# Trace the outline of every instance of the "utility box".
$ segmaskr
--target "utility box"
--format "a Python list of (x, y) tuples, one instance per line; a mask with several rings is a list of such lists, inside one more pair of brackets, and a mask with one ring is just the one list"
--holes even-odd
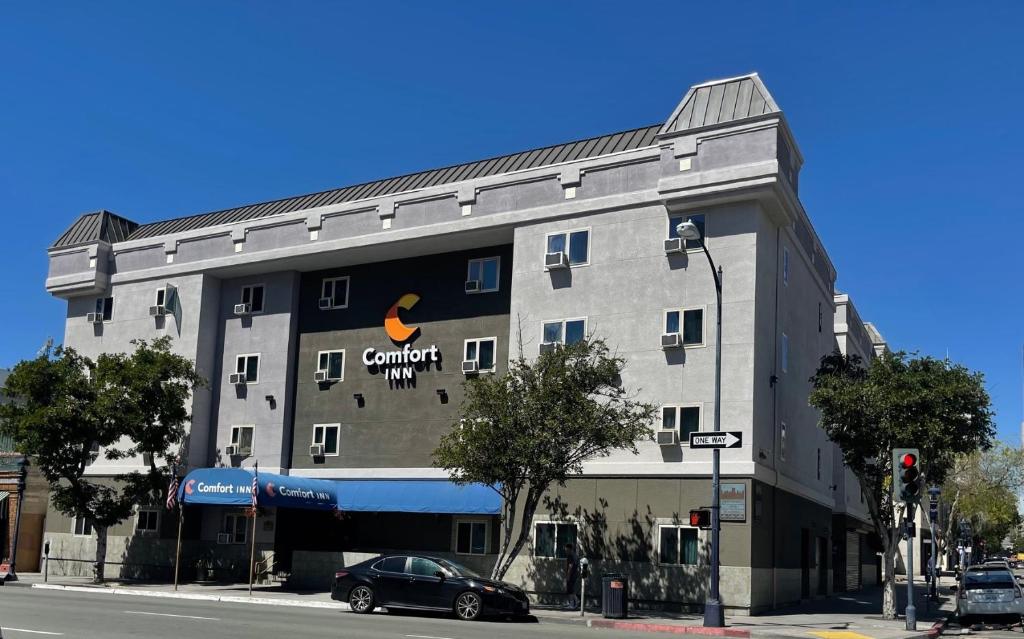
[(602, 609), (604, 618), (617, 619), (623, 619), (627, 617), (628, 611), (628, 577), (620, 574), (605, 574), (602, 578)]

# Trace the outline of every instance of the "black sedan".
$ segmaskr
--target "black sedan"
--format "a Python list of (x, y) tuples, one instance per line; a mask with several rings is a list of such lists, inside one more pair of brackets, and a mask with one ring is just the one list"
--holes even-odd
[(460, 619), (473, 620), (485, 615), (525, 615), (529, 613), (529, 604), (525, 591), (513, 585), (481, 577), (470, 569), (448, 560), (429, 556), (387, 555), (372, 559), (336, 572), (332, 588), (332, 599), (348, 602), (353, 612), (363, 614), (372, 612), (376, 607), (447, 611), (454, 612)]

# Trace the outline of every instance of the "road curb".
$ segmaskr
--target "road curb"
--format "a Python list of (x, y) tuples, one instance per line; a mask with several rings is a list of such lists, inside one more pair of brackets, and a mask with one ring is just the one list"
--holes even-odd
[(284, 599), (230, 595), (214, 595), (176, 592), (154, 591), (120, 588), (112, 588), (81, 586), (68, 586), (53, 584), (32, 584), (31, 587), (36, 589), (51, 590), (118, 596), (131, 596), (208, 601), (226, 603), (235, 603), (292, 607), (314, 608), (340, 610), (349, 610), (349, 605), (338, 602), (306, 601), (291, 599)]
[(589, 619), (587, 623), (587, 627), (627, 631), (678, 634), (687, 634), (708, 636), (731, 637), (750, 639), (750, 631), (733, 628), (715, 628), (691, 625), (679, 625), (597, 619)]

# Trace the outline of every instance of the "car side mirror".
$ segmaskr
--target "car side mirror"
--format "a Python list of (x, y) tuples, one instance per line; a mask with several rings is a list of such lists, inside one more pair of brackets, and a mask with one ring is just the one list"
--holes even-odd
[(434, 576), (442, 580), (442, 581), (446, 579), (446, 574), (444, 571), (438, 570), (439, 571), (435, 571)]

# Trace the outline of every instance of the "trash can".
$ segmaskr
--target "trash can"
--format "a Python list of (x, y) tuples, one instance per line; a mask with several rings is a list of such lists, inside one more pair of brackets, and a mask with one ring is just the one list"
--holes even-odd
[(617, 619), (623, 619), (627, 617), (628, 607), (628, 577), (621, 574), (605, 574), (602, 578), (602, 609), (604, 618)]

